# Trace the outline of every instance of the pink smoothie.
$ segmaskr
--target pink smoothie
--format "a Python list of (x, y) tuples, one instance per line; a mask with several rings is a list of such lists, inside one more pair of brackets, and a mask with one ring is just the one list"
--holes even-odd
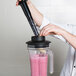
[(39, 76), (39, 55), (33, 55), (30, 57), (31, 67), (31, 76)]
[(48, 59), (48, 55), (32, 55), (31, 57), (30, 55), (31, 68), (31, 76), (47, 76), (47, 67)]
[(48, 55), (43, 55), (41, 56), (40, 54), (39, 65), (40, 63), (39, 67), (40, 65), (40, 71), (39, 69), (40, 73), (40, 76), (47, 76), (47, 67), (48, 59)]

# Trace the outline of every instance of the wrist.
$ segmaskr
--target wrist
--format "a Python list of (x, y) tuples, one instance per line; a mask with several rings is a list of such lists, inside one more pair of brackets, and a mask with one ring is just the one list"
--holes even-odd
[(65, 38), (66, 35), (67, 37), (68, 32), (64, 30), (61, 31), (61, 36)]

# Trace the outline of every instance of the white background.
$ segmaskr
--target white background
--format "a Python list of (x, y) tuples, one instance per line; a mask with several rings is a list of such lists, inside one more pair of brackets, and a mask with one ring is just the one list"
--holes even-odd
[[(0, 76), (30, 76), (29, 58), (28, 56), (27, 45), (26, 46), (25, 42), (30, 40), (30, 38), (33, 34), (31, 29), (28, 23), (26, 18), (23, 13), (21, 8), (18, 6), (17, 8), (15, 4), (16, 4), (16, 0), (1, 0), (0, 3)], [(45, 15), (52, 21), (53, 21), (58, 24), (76, 24), (76, 4), (75, 6), (76, 1), (74, 0), (31, 0), (35, 6), (36, 6), (39, 11)], [(68, 44), (67, 44), (60, 40), (54, 38), (50, 36), (46, 36), (48, 37), (46, 38), (52, 42), (50, 48), (53, 50), (54, 54), (55, 67), (55, 71), (53, 75), (48, 75), (51, 76), (59, 76), (61, 70), (63, 66), (64, 62), (65, 61), (68, 49)]]

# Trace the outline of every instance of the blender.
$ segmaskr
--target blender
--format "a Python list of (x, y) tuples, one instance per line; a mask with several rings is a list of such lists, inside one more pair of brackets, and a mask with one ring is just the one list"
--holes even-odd
[[(31, 41), (26, 42), (29, 54), (29, 59), (30, 57), (29, 61), (30, 59), (30, 64), (31, 76), (47, 76), (48, 75), (48, 71), (49, 71), (51, 75), (54, 71), (54, 65), (53, 52), (50, 50), (49, 45), (51, 42), (46, 40), (45, 37), (46, 36), (39, 36), (39, 34), (33, 19), (31, 15), (30, 11), (26, 2), (26, 0), (23, 0), (19, 2), (19, 4), (21, 7), (30, 25), (32, 30), (35, 35), (36, 36), (32, 36), (31, 39)], [(49, 66), (48, 64), (49, 62)]]

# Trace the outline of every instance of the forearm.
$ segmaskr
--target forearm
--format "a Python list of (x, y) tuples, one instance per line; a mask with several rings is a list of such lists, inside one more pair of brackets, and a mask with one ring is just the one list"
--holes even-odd
[(76, 50), (76, 36), (64, 30), (63, 30), (61, 35), (74, 47)]
[(36, 24), (39, 26), (42, 24), (43, 16), (35, 7), (31, 2), (32, 1), (27, 1), (27, 4), (30, 10), (32, 16)]

